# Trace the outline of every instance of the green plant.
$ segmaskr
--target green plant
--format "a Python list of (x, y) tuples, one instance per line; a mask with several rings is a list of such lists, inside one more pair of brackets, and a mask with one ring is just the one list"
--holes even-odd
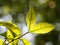
[[(25, 45), (30, 45), (29, 41), (25, 40), (27, 39), (22, 38), (23, 36), (29, 33), (44, 34), (47, 33), (54, 29), (56, 27), (53, 25), (45, 22), (41, 22), (37, 24), (36, 23), (36, 16), (34, 10), (32, 6), (30, 6), (30, 8), (26, 16), (26, 21), (28, 29), (28, 33), (27, 31), (26, 33), (22, 35), (21, 31), (20, 30), (14, 23), (10, 22), (0, 22), (0, 26), (4, 26), (8, 28), (9, 30), (8, 29), (5, 33), (1, 34), (1, 35), (5, 37), (6, 40), (5, 39), (4, 43), (2, 39), (0, 39), (0, 45), (9, 45), (7, 44), (13, 45), (18, 45), (18, 41), (21, 40), (24, 44)], [(6, 44), (5, 44), (5, 41), (8, 41), (10, 43)]]

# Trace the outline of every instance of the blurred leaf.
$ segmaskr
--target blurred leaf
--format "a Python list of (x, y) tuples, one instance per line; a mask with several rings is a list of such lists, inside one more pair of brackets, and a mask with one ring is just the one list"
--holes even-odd
[(22, 41), (24, 45), (30, 45), (29, 41), (23, 38), (21, 38)]
[(21, 35), (21, 31), (20, 30), (16, 25), (11, 22), (0, 22), (0, 26), (4, 26), (8, 28), (10, 30), (6, 30), (8, 31), (2, 34), (1, 35), (5, 37), (5, 40), (6, 38), (9, 42), (14, 38), (16, 38)]
[(49, 32), (55, 28), (55, 26), (51, 24), (42, 22), (37, 24), (35, 24), (36, 20), (36, 16), (32, 7), (31, 6), (26, 16), (26, 20), (29, 32), (40, 34), (44, 34)]
[[(2, 45), (3, 44), (3, 40), (1, 38), (0, 40), (0, 45)], [(4, 44), (5, 45), (5, 42)]]
[(43, 34), (47, 33), (51, 31), (56, 27), (54, 25), (47, 23), (42, 22), (37, 24), (36, 24), (30, 28), (32, 29), (28, 30), (33, 33), (42, 34)]
[(14, 40), (14, 41), (9, 44), (11, 45), (18, 45), (18, 40)]
[(14, 23), (8, 22), (0, 22), (0, 26), (5, 26), (6, 27), (12, 32), (16, 35), (18, 36), (21, 35), (21, 31), (20, 30)]
[(0, 45), (2, 45), (3, 44), (3, 40), (1, 38), (0, 40)]
[(13, 35), (8, 29), (7, 34), (7, 40), (10, 41), (15, 37)]
[(34, 10), (32, 7), (33, 6), (31, 6), (26, 16), (26, 20), (28, 28), (29, 30), (30, 26), (32, 26), (34, 23), (35, 25), (36, 18)]

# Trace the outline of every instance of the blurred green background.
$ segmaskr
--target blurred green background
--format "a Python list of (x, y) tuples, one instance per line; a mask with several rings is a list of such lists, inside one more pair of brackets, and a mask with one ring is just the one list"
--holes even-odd
[[(51, 33), (40, 35), (42, 34), (36, 35), (35, 34), (34, 42), (32, 43), (35, 43), (30, 45), (60, 45), (60, 0), (0, 0), (0, 21), (4, 21), (2, 20), (6, 21), (10, 21), (9, 20), (17, 24), (19, 28), (21, 28), (23, 30), (27, 29), (26, 28), (26, 20), (25, 22), (26, 15), (29, 9), (29, 6), (32, 5), (33, 6), (37, 16), (38, 17), (40, 18), (37, 18), (37, 22), (42, 22), (40, 21), (51, 23), (57, 26), (56, 27), (53, 31), (49, 32)], [(0, 30), (0, 33), (2, 33), (4, 32)], [(31, 39), (29, 38), (29, 40), (33, 40)], [(30, 36), (32, 37), (31, 34)], [(26, 32), (26, 31), (25, 30), (25, 32)], [(23, 33), (24, 33), (24, 32), (23, 31)]]

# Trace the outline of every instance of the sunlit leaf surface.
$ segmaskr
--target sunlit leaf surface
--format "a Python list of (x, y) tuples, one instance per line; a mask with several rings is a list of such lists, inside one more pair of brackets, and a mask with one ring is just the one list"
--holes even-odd
[[(20, 36), (21, 34), (21, 32), (19, 28), (14, 24), (10, 22), (0, 22), (0, 26), (4, 26), (8, 28), (10, 30), (6, 30), (8, 31), (2, 34), (5, 38), (5, 40), (6, 38), (8, 42), (9, 40), (9, 42), (14, 39)], [(18, 40), (19, 39), (13, 41), (13, 43), (12, 41), (10, 45), (14, 45), (12, 44), (17, 45), (18, 44)]]
[(16, 35), (21, 35), (21, 31), (20, 30), (14, 23), (6, 22), (0, 22), (0, 26), (5, 26), (6, 27), (12, 32)]
[(0, 40), (0, 45), (2, 45), (3, 44), (3, 40), (1, 38)]
[(18, 39), (13, 41), (9, 44), (12, 45), (18, 45)]
[(8, 30), (7, 31), (7, 40), (10, 41), (14, 38), (13, 34)]
[(55, 26), (51, 24), (47, 23), (42, 23), (44, 22), (36, 24), (35, 25), (31, 27), (30, 31), (29, 29), (30, 32), (40, 34), (44, 34), (49, 32), (55, 28)]
[(32, 26), (34, 23), (35, 25), (36, 17), (33, 7), (32, 9), (32, 6), (31, 6), (26, 16), (26, 20), (28, 28), (29, 30), (30, 26)]
[(55, 28), (55, 26), (51, 24), (42, 22), (40, 23), (35, 24), (36, 20), (36, 16), (34, 12), (34, 10), (31, 6), (26, 16), (26, 20), (29, 32), (40, 34), (44, 34), (49, 32)]

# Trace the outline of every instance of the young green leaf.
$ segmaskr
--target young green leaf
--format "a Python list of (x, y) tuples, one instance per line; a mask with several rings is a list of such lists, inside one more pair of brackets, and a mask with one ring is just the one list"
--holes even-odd
[(42, 22), (37, 24), (36, 24), (30, 28), (32, 29), (28, 30), (33, 33), (42, 34), (48, 33), (49, 32), (55, 28), (55, 26), (51, 24)]
[(9, 44), (12, 45), (18, 45), (18, 39), (13, 41)]
[(21, 38), (22, 41), (24, 45), (30, 45), (29, 41), (23, 38)]
[(6, 39), (10, 42), (14, 37), (12, 33), (9, 31), (11, 30), (7, 30), (7, 38)]
[(35, 24), (36, 20), (36, 16), (33, 8), (31, 6), (26, 16), (26, 20), (29, 32), (40, 34), (44, 34), (49, 32), (55, 28), (55, 26), (51, 24), (47, 23), (41, 23)]
[[(21, 31), (20, 30), (14, 23), (8, 22), (0, 22), (0, 26), (4, 26), (8, 28), (10, 30), (6, 30), (8, 31), (0, 35), (3, 35), (8, 42), (9, 42), (15, 38), (16, 38), (21, 35)], [(13, 41), (10, 45), (14, 44), (17, 45), (18, 43), (18, 38), (17, 41)]]
[(0, 45), (2, 45), (3, 44), (3, 40), (1, 38), (0, 40)]
[(5, 26), (6, 27), (12, 32), (16, 35), (18, 36), (21, 35), (21, 31), (20, 30), (14, 23), (6, 22), (0, 22), (0, 26)]
[[(6, 32), (2, 35), (6, 37), (5, 38), (8, 42), (13, 41), (11, 42), (10, 45), (18, 45), (18, 38), (17, 40), (11, 41), (14, 39), (20, 36), (13, 37), (15, 36), (12, 35), (14, 35), (10, 30), (6, 30), (8, 31)], [(5, 36), (5, 34), (6, 34), (6, 35)]]
[(2, 45), (4, 43), (4, 45), (6, 45), (3, 41), (4, 40), (0, 39), (0, 45)]
[(26, 20), (28, 28), (29, 29), (31, 25), (34, 25), (36, 21), (36, 17), (34, 16), (36, 16), (33, 8), (31, 7), (33, 6), (31, 6), (26, 16)]

